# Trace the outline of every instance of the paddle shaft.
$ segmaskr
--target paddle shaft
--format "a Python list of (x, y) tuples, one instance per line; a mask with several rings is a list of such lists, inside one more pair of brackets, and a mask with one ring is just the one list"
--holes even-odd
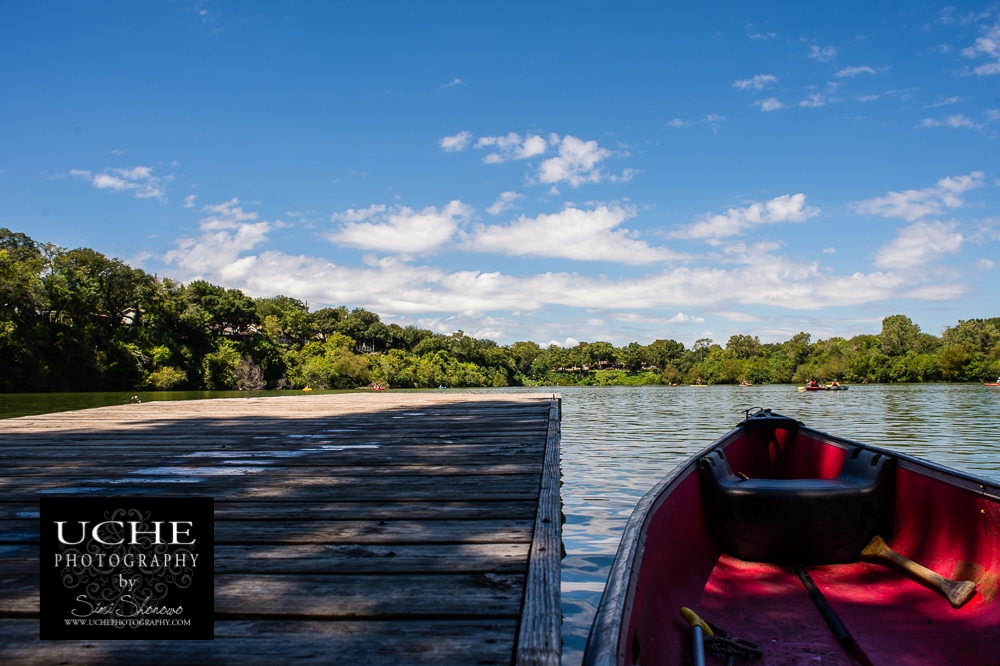
[(830, 605), (809, 574), (801, 565), (796, 563), (793, 567), (820, 613), (829, 626), (835, 638), (842, 647), (848, 650), (854, 647), (855, 643), (837, 614)]
[(692, 653), (694, 666), (705, 666), (705, 657), (703, 635), (702, 627), (698, 625), (694, 625), (691, 629)]
[(880, 536), (876, 535), (861, 553), (861, 557), (879, 560), (893, 564), (916, 578), (925, 585), (943, 594), (955, 609), (959, 608), (969, 601), (975, 594), (976, 586), (972, 581), (955, 581), (948, 579), (925, 567), (897, 553), (888, 546)]

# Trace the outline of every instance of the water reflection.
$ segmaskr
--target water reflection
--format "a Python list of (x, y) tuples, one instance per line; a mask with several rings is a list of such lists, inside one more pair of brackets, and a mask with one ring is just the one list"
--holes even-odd
[(796, 418), (814, 428), (867, 443), (890, 448), (1000, 482), (1000, 449), (995, 445), (1000, 429), (1000, 390), (974, 385), (854, 385), (849, 391), (803, 394), (788, 386), (732, 387), (558, 387), (563, 396), (562, 463), (563, 482), (562, 497), (567, 520), (562, 533), (567, 554), (562, 571), (564, 665), (579, 665), (591, 623), (625, 524), (639, 498), (668, 471), (735, 425), (748, 407), (763, 406)]

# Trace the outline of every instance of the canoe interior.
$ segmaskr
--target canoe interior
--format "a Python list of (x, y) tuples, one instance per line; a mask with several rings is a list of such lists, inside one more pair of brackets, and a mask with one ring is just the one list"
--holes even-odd
[[(689, 606), (705, 618), (739, 636), (753, 640), (764, 649), (764, 664), (1000, 664), (1000, 604), (997, 599), (1000, 568), (1000, 507), (994, 487), (990, 493), (967, 481), (951, 480), (937, 468), (924, 470), (912, 463), (897, 469), (893, 533), (883, 536), (895, 551), (949, 578), (971, 580), (977, 583), (977, 594), (967, 605), (955, 611), (945, 598), (895, 571), (871, 562), (806, 567), (859, 646), (857, 652), (848, 656), (839, 646), (790, 565), (742, 561), (721, 552), (707, 530), (702, 506), (699, 476), (692, 466), (661, 496), (647, 520), (618, 641), (618, 664), (683, 664), (690, 656), (688, 627), (679, 614), (680, 607)], [(849, 449), (805, 427), (793, 432), (779, 429), (774, 437), (740, 431), (720, 443), (733, 469), (752, 478), (836, 478)], [(725, 663), (723, 658), (708, 654), (708, 663)]]

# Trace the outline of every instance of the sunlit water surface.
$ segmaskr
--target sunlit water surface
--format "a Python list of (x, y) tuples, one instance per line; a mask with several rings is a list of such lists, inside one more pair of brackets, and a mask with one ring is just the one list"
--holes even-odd
[[(976, 385), (858, 385), (842, 392), (800, 393), (792, 386), (632, 387), (557, 387), (553, 389), (504, 389), (500, 391), (561, 391), (563, 398), (561, 456), (563, 509), (567, 519), (562, 531), (566, 555), (562, 566), (563, 663), (567, 666), (579, 665), (593, 617), (627, 520), (640, 497), (675, 466), (735, 426), (749, 407), (762, 406), (801, 420), (808, 426), (869, 444), (887, 447), (1000, 482), (1000, 390)], [(0, 418), (126, 403), (132, 394), (118, 393), (0, 395)], [(288, 391), (233, 392), (139, 393), (143, 401), (301, 394)]]

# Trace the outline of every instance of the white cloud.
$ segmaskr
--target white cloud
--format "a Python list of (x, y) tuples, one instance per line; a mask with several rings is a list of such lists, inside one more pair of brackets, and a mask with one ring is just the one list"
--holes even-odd
[(828, 100), (821, 94), (815, 93), (810, 95), (804, 100), (800, 101), (799, 106), (812, 108), (825, 106)]
[(455, 152), (464, 150), (467, 148), (472, 137), (471, 133), (467, 131), (462, 131), (454, 135), (441, 138), (439, 143), (442, 149), (447, 152)]
[(780, 101), (774, 97), (769, 98), (758, 102), (762, 112), (768, 112), (781, 109), (787, 107)]
[(707, 214), (700, 220), (685, 226), (671, 234), (673, 237), (714, 242), (720, 239), (740, 234), (747, 229), (761, 225), (788, 222), (802, 222), (820, 214), (820, 208), (805, 206), (806, 195), (802, 193), (792, 195), (783, 195), (765, 202), (756, 202), (744, 208), (731, 208), (724, 214), (713, 215)]
[(889, 218), (901, 218), (911, 222), (925, 216), (941, 214), (945, 207), (954, 209), (962, 206), (964, 202), (959, 195), (970, 189), (984, 185), (984, 173), (976, 171), (966, 175), (942, 178), (934, 187), (924, 188), (920, 190), (907, 190), (903, 192), (888, 192), (886, 196), (853, 203), (852, 207), (860, 214), (877, 215)]
[(973, 234), (967, 239), (979, 243), (1000, 240), (1000, 218), (985, 218), (975, 222), (975, 230)]
[(341, 222), (340, 228), (323, 236), (329, 240), (339, 244), (372, 250), (406, 255), (430, 252), (450, 241), (461, 223), (471, 215), (472, 209), (458, 200), (453, 200), (439, 210), (432, 205), (418, 211), (402, 206), (388, 208), (383, 205), (373, 205), (365, 209), (351, 209), (331, 216), (331, 221)]
[(95, 187), (99, 189), (109, 189), (116, 192), (132, 192), (136, 198), (154, 198), (165, 202), (165, 183), (174, 179), (172, 175), (161, 177), (152, 175), (153, 167), (138, 166), (128, 169), (108, 169), (100, 173), (95, 173), (85, 170), (71, 170), (70, 174), (87, 180)]
[(563, 343), (559, 341), (554, 339), (540, 346), (546, 348), (554, 345), (559, 347), (568, 348), (576, 347), (579, 343), (578, 339), (571, 337), (567, 337)]
[(985, 56), (986, 61), (973, 69), (974, 74), (984, 76), (1000, 74), (1000, 22), (986, 28), (985, 35), (977, 39), (974, 46), (963, 49), (961, 53), (965, 58), (976, 59)]
[(752, 39), (768, 39), (776, 37), (776, 33), (772, 32), (765, 33), (748, 33), (748, 37)]
[(709, 124), (709, 126), (713, 133), (718, 133), (721, 123), (725, 122), (728, 119), (726, 117), (715, 113), (710, 113), (704, 117), (704, 121)]
[(733, 87), (745, 90), (750, 89), (757, 90), (761, 90), (767, 85), (777, 83), (777, 78), (770, 74), (758, 74), (749, 79), (738, 80), (733, 83)]
[(685, 121), (680, 118), (675, 118), (667, 122), (667, 125), (671, 127), (683, 128), (687, 128), (691, 127), (694, 123), (689, 121)]
[(543, 161), (538, 168), (537, 175), (538, 181), (542, 183), (553, 183), (566, 182), (575, 188), (584, 183), (596, 183), (602, 180), (603, 175), (599, 168), (599, 163), (613, 154), (610, 150), (599, 147), (595, 140), (585, 141), (569, 135), (562, 137), (552, 133), (549, 142), (558, 147), (558, 155)]
[(258, 215), (253, 212), (245, 212), (238, 204), (238, 199), (234, 198), (228, 202), (204, 207), (203, 211), (210, 214), (200, 221), (201, 235), (197, 238), (181, 238), (176, 242), (177, 248), (164, 254), (161, 260), (179, 269), (180, 278), (186, 281), (205, 278), (224, 283), (235, 283), (243, 278), (249, 264), (254, 264), (254, 258), (240, 255), (255, 248), (267, 240), (267, 234), (273, 227), (269, 222), (254, 222)]
[(962, 102), (968, 100), (966, 98), (954, 96), (944, 99), (940, 99), (929, 105), (925, 108), (933, 108)]
[(859, 102), (864, 102), (876, 100), (880, 98), (880, 95), (875, 94), (871, 95), (861, 96), (857, 98)]
[(880, 248), (876, 256), (875, 264), (877, 267), (905, 271), (925, 265), (947, 253), (954, 254), (960, 250), (964, 237), (955, 231), (955, 225), (934, 221), (929, 222), (919, 221), (901, 229), (894, 240)]
[(636, 240), (633, 232), (618, 227), (626, 220), (636, 216), (635, 207), (611, 205), (588, 210), (569, 207), (555, 214), (528, 217), (523, 215), (506, 225), (477, 225), (463, 243), (466, 248), (478, 251), (517, 256), (556, 257), (587, 261), (610, 261), (637, 265), (680, 259), (684, 256), (664, 247), (651, 247), (644, 241)]
[(194, 208), (196, 197), (197, 196), (192, 194), (185, 197), (184, 201), (183, 208)]
[(878, 73), (874, 68), (867, 66), (857, 66), (855, 67), (849, 67), (838, 70), (834, 75), (835, 77), (844, 78), (852, 78), (862, 73), (866, 73), (874, 76)]
[(833, 247), (827, 247), (821, 251), (825, 254), (835, 254), (837, 250)]
[(523, 196), (513, 191), (506, 191), (501, 192), (496, 202), (485, 210), (490, 214), (495, 216), (514, 207), (514, 202), (516, 199), (523, 198)]
[(945, 126), (955, 128), (964, 128), (978, 130), (982, 129), (983, 125), (969, 118), (962, 114), (956, 114), (941, 120), (930, 118), (926, 118), (921, 121), (921, 127), (930, 127)]
[(810, 45), (810, 51), (807, 55), (808, 58), (814, 59), (820, 62), (826, 62), (836, 57), (838, 51), (836, 47), (829, 46), (825, 47), (821, 47), (814, 45)]
[(234, 198), (229, 201), (218, 204), (204, 206), (201, 210), (210, 214), (200, 221), (200, 229), (205, 230), (234, 229), (239, 228), (242, 224), (256, 220), (259, 215), (255, 212), (247, 212), (240, 206), (238, 198)]
[(486, 155), (483, 159), (484, 163), (493, 164), (513, 160), (527, 159), (544, 153), (547, 147), (545, 139), (540, 136), (529, 134), (523, 138), (517, 133), (511, 132), (505, 136), (490, 136), (480, 137), (474, 146), (477, 148), (492, 147), (497, 150)]
[[(454, 317), (482, 318), (488, 313), (506, 311), (535, 313), (552, 306), (616, 312), (680, 310), (676, 320), (699, 321), (683, 313), (689, 309), (738, 310), (757, 305), (796, 311), (874, 303), (905, 296), (927, 300), (949, 300), (969, 290), (964, 284), (941, 282), (934, 271), (892, 271), (838, 275), (814, 262), (797, 261), (775, 254), (764, 245), (743, 248), (728, 266), (683, 266), (626, 278), (591, 277), (562, 271), (520, 276), (474, 270), (456, 271), (404, 262), (393, 258), (368, 258), (363, 266), (340, 266), (320, 257), (288, 254), (265, 248), (271, 223), (255, 221), (254, 214), (243, 211), (234, 201), (214, 207), (213, 218), (198, 237), (177, 240), (177, 248), (160, 257), (181, 281), (203, 278), (228, 287), (238, 287), (253, 296), (269, 296), (281, 293), (315, 303), (345, 303), (371, 309), (388, 318), (448, 313), (447, 325), (455, 327)], [(947, 233), (941, 238), (924, 235), (937, 244), (935, 252), (949, 252)], [(502, 321), (484, 321), (482, 330), (504, 328)]]
[(987, 124), (1000, 120), (1000, 110), (994, 109), (987, 109), (984, 113), (986, 119), (982, 122), (977, 121), (962, 114), (955, 114), (942, 119), (926, 118), (921, 121), (919, 127), (941, 127), (964, 128), (982, 132), (986, 129)]
[[(631, 310), (655, 308), (696, 308), (759, 305), (797, 310), (871, 303), (906, 294), (921, 286), (918, 278), (882, 272), (837, 276), (815, 263), (803, 263), (762, 251), (748, 251), (742, 265), (729, 269), (714, 267), (681, 267), (629, 278), (588, 277), (573, 273), (547, 273), (518, 277), (496, 272), (456, 271), (389, 260), (377, 261), (361, 267), (340, 266), (318, 257), (288, 255), (274, 250), (250, 253), (266, 240), (267, 222), (238, 225), (235, 229), (206, 232), (196, 239), (184, 239), (162, 259), (174, 266), (180, 279), (205, 278), (229, 287), (238, 287), (255, 296), (284, 294), (319, 303), (349, 303), (372, 309), (386, 316), (453, 312), (537, 311), (546, 306)], [(951, 298), (963, 285), (925, 290), (926, 298)]]
[(985, 271), (986, 270), (991, 270), (995, 267), (995, 263), (991, 260), (987, 259), (981, 259), (976, 261), (974, 265), (977, 270)]
[(461, 85), (463, 86), (467, 85), (461, 79), (456, 77), (450, 82), (439, 86), (443, 89)]
[(608, 178), (611, 182), (628, 182), (641, 171), (635, 168), (625, 168), (620, 176), (613, 175), (609, 175)]

